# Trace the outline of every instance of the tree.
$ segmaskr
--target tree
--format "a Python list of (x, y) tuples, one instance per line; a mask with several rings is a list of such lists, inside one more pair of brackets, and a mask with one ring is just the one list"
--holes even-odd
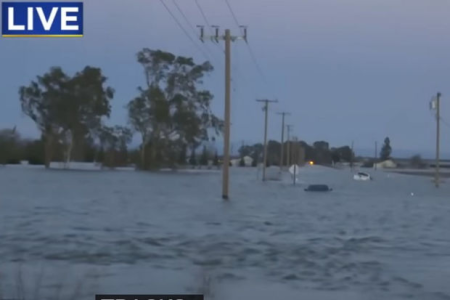
[(338, 148), (338, 149), (341, 159), (345, 161), (346, 162), (350, 162), (354, 160), (354, 156), (355, 156), (351, 147), (347, 146), (345, 146)]
[(103, 147), (104, 146), (100, 146), (100, 147), (97, 154), (95, 161), (98, 163), (101, 163), (103, 167), (105, 160), (105, 151)]
[(33, 120), (42, 134), (45, 142), (45, 165), (48, 169), (52, 158), (54, 142), (62, 132), (61, 119), (58, 113), (58, 109), (62, 107), (61, 103), (63, 100), (69, 78), (59, 67), (54, 67), (47, 73), (42, 76), (38, 76), (36, 81), (32, 81), (29, 86), (22, 86), (19, 90), (22, 112)]
[(116, 150), (118, 153), (118, 157), (116, 160), (116, 166), (123, 166), (127, 165), (129, 161), (128, 152), (128, 144), (131, 143), (133, 135), (132, 130), (127, 127), (123, 126), (117, 126), (117, 124), (114, 128), (114, 132), (117, 138), (118, 142), (118, 146)]
[(411, 157), (410, 161), (410, 165), (415, 168), (424, 168), (426, 165), (422, 159), (420, 155), (415, 155)]
[(279, 141), (270, 140), (268, 141), (267, 150), (267, 160), (270, 165), (279, 165), (281, 148), (281, 143), (277, 142)]
[(200, 159), (200, 165), (205, 166), (209, 165), (208, 164), (209, 157), (208, 152), (206, 146), (204, 146), (203, 149)]
[(391, 158), (391, 155), (392, 149), (390, 145), (390, 141), (389, 137), (386, 137), (380, 153), (380, 159), (384, 161), (385, 160), (387, 160)]
[[(35, 140), (23, 139), (15, 127), (12, 129), (0, 129), (0, 164), (20, 164), (22, 160), (28, 161), (32, 165), (44, 165), (45, 159), (44, 146), (45, 142), (43, 137)], [(60, 144), (55, 144), (55, 159), (59, 161), (62, 157), (62, 148)]]
[(244, 145), (240, 147), (238, 151), (241, 157), (250, 156), (254, 150), (254, 147), (249, 145)]
[(0, 130), (0, 164), (16, 164), (20, 163), (21, 157), (21, 144), (22, 142), (20, 136), (15, 129), (6, 129)]
[(318, 150), (322, 150), (325, 151), (329, 150), (329, 143), (324, 141), (317, 141), (313, 143), (313, 147)]
[(349, 146), (342, 146), (344, 147), (335, 148), (331, 148), (331, 157), (333, 162), (339, 162), (343, 161), (346, 162), (350, 162), (353, 160), (354, 154), (352, 150)]
[(244, 157), (241, 157), (239, 164), (240, 167), (245, 167), (246, 166), (245, 162)]
[(82, 152), (78, 153), (77, 153), (80, 160), (84, 162), (95, 162), (98, 154), (98, 151), (95, 143), (93, 138), (92, 137), (88, 137), (83, 141), (82, 145), (82, 149), (78, 150)]
[(55, 145), (61, 141), (66, 145), (66, 161), (70, 161), (73, 147), (76, 142), (84, 139), (88, 135), (94, 135), (101, 126), (101, 118), (110, 116), (110, 101), (115, 93), (112, 88), (104, 86), (106, 79), (102, 74), (101, 69), (88, 66), (71, 77), (64, 73), (60, 67), (52, 67), (49, 72), (39, 76), (27, 86), (20, 87), (19, 92), (22, 111), (35, 122), (42, 135), (45, 142), (45, 165), (48, 169), (53, 156)]
[(132, 132), (128, 127), (118, 126), (110, 127), (105, 126), (100, 129), (99, 136), (101, 145), (101, 149), (105, 149), (104, 152), (104, 158), (101, 165), (113, 168), (123, 165), (126, 165), (128, 161), (127, 156), (127, 144), (131, 143), (132, 136)]
[(317, 164), (322, 164), (327, 165), (331, 164), (332, 159), (330, 150), (329, 149), (329, 145), (327, 142), (323, 141), (316, 141), (318, 142), (314, 142), (313, 146), (314, 152), (314, 157), (312, 160)]
[(213, 162), (214, 166), (219, 167), (219, 159), (217, 151), (215, 151), (214, 159)]
[[(324, 141), (319, 141), (314, 143), (314, 148), (303, 141), (290, 141), (289, 143), (285, 142), (283, 147), (284, 155), (283, 164), (285, 165), (287, 162), (288, 147), (290, 151), (291, 160), (296, 157), (301, 164), (305, 161), (313, 161), (318, 164), (330, 165), (333, 162), (344, 161), (351, 162), (354, 155), (350, 147), (346, 146), (330, 149), (328, 143)], [(258, 162), (262, 161), (264, 146), (261, 144), (256, 144), (254, 145), (247, 145), (240, 148), (239, 152), (242, 154), (249, 154), (253, 160), (252, 165), (257, 166)], [(281, 144), (272, 140), (268, 142), (267, 165), (280, 164), (280, 151)]]
[(364, 168), (373, 168), (375, 163), (376, 162), (372, 159), (368, 159), (370, 160), (363, 161), (361, 167)]
[(311, 146), (305, 142), (303, 141), (299, 141), (300, 147), (304, 149), (305, 160), (308, 161), (315, 161), (316, 163), (316, 149)]
[(252, 165), (257, 166), (258, 160), (259, 162), (261, 158), (262, 159), (263, 152), (264, 150), (264, 146), (260, 143), (258, 143), (248, 147), (250, 147), (250, 153), (248, 156), (252, 157), (253, 161)]
[(253, 149), (252, 154), (251, 156), (253, 160), (252, 165), (254, 167), (256, 167), (261, 158), (263, 152), (263, 148), (264, 148), (262, 144), (256, 144), (252, 146)]
[(184, 144), (179, 153), (178, 164), (183, 165), (187, 164), (186, 163), (187, 156), (186, 155), (187, 148)]
[(111, 106), (110, 102), (114, 95), (114, 91), (111, 87), (105, 86), (107, 79), (102, 73), (101, 69), (88, 66), (81, 71), (76, 73), (68, 82), (66, 99), (58, 111), (58, 115), (62, 117), (62, 126), (64, 129), (65, 137), (69, 137), (66, 141), (67, 149), (66, 161), (70, 161), (72, 156), (72, 151), (77, 144), (87, 140), (87, 137), (92, 137), (97, 136), (102, 127), (102, 118), (109, 118), (111, 110)]
[(23, 159), (27, 161), (31, 165), (44, 165), (45, 163), (44, 141), (42, 138), (37, 140), (32, 141), (28, 141), (25, 143)]
[(190, 157), (189, 162), (190, 165), (195, 166), (197, 165), (197, 161), (196, 157), (195, 148), (191, 153)]
[(153, 120), (152, 118), (153, 110), (151, 106), (152, 102), (152, 91), (147, 91), (140, 89), (140, 96), (129, 102), (127, 106), (128, 112), (129, 123), (130, 123), (134, 131), (139, 132), (141, 136), (141, 140), (140, 153), (141, 156), (140, 167), (145, 170), (147, 166), (146, 161), (146, 148), (152, 133), (152, 126)]
[(333, 163), (337, 163), (341, 161), (341, 157), (338, 149), (336, 148), (331, 148), (331, 156)]
[[(221, 131), (223, 124), (212, 112), (210, 106), (213, 97), (210, 92), (199, 88), (202, 83), (202, 78), (213, 70), (209, 62), (198, 64), (194, 63), (193, 59), (158, 50), (152, 50), (145, 48), (137, 54), (137, 58), (144, 70), (146, 81), (146, 88), (139, 88), (139, 96), (129, 102), (128, 106), (128, 115), (132, 129), (140, 133), (143, 145), (151, 144), (150, 151), (150, 168), (157, 167), (156, 156), (160, 153), (166, 152), (169, 144), (165, 141), (177, 141), (181, 144), (196, 147), (203, 141), (208, 140), (209, 136), (208, 129), (213, 128), (216, 134)], [(146, 147), (141, 147), (141, 160), (144, 161), (146, 157)], [(143, 163), (144, 168), (148, 163)]]

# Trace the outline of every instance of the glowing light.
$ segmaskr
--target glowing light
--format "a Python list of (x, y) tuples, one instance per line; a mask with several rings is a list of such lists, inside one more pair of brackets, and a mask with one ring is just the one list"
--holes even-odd
[(314, 165), (314, 162), (312, 161), (309, 162), (310, 165)]

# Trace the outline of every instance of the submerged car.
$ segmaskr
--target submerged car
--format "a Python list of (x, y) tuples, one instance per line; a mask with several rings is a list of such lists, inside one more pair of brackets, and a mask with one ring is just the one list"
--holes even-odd
[(359, 172), (353, 176), (354, 181), (355, 180), (362, 181), (366, 181), (373, 180), (370, 174), (361, 172)]
[(303, 191), (316, 192), (325, 192), (332, 191), (332, 188), (328, 187), (328, 185), (322, 184), (312, 184), (314, 185), (310, 185)]

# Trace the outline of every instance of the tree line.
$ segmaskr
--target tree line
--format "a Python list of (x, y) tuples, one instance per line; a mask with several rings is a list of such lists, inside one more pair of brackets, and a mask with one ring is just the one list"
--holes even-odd
[[(27, 161), (32, 165), (45, 165), (48, 157), (45, 152), (47, 143), (46, 138), (43, 134), (39, 139), (30, 139), (24, 138), (14, 129), (0, 129), (0, 164), (19, 164), (23, 161)], [(129, 165), (134, 162), (133, 156), (136, 156), (136, 150), (129, 150), (123, 141), (118, 141), (116, 145), (111, 145), (106, 148), (100, 148), (90, 139), (86, 138), (83, 142), (83, 146), (73, 150), (72, 157), (73, 161), (88, 162), (98, 162), (107, 167), (116, 167)], [(60, 140), (52, 142), (52, 162), (67, 162), (67, 146)]]
[[(289, 159), (290, 164), (295, 163), (304, 164), (305, 162), (312, 161), (316, 164), (325, 165), (330, 165), (334, 163), (345, 162), (352, 162), (355, 156), (352, 150), (349, 146), (335, 147), (330, 147), (328, 142), (322, 141), (315, 142), (311, 145), (303, 141), (290, 141), (283, 144), (283, 165), (287, 164)], [(242, 164), (242, 158), (249, 155), (253, 160), (253, 165), (255, 165), (263, 160), (264, 147), (260, 142), (253, 145), (244, 145), (240, 147), (239, 152), (241, 159), (241, 166)], [(267, 146), (267, 165), (279, 165), (281, 161), (281, 143), (274, 140), (269, 140)]]
[[(145, 86), (138, 88), (136, 97), (130, 100), (126, 106), (128, 121), (127, 126), (110, 126), (106, 125), (111, 113), (111, 105), (115, 92), (113, 88), (107, 85), (107, 79), (100, 68), (88, 66), (71, 76), (64, 72), (61, 67), (53, 67), (46, 73), (39, 76), (28, 85), (19, 88), (19, 98), (23, 113), (34, 121), (41, 134), (41, 139), (31, 142), (25, 142), (27, 148), (32, 144), (43, 149), (35, 152), (43, 155), (43, 163), (48, 169), (51, 161), (102, 161), (105, 165), (116, 166), (134, 161), (137, 167), (145, 170), (159, 168), (163, 166), (173, 166), (179, 163), (188, 151), (193, 152), (204, 142), (210, 140), (222, 131), (223, 122), (211, 112), (212, 93), (202, 88), (203, 78), (214, 69), (208, 61), (197, 65), (192, 58), (180, 56), (167, 52), (145, 48), (137, 53), (137, 62), (141, 65), (145, 79)], [(137, 153), (129, 153), (127, 147), (136, 133), (142, 139)], [(9, 136), (6, 140), (10, 142), (18, 138)]]
[[(31, 165), (45, 165), (46, 158), (45, 151), (46, 142), (44, 136), (36, 139), (23, 138), (17, 130), (13, 129), (0, 129), (0, 165), (13, 164), (21, 164), (22, 161), (27, 161)], [(138, 166), (141, 158), (141, 153), (140, 149), (129, 148), (124, 139), (120, 140), (106, 148), (101, 148), (89, 139), (83, 140), (83, 147), (73, 150), (73, 161), (95, 163), (108, 168), (124, 167), (132, 165)], [(220, 163), (218, 152), (209, 150), (204, 146), (201, 152), (197, 154), (196, 151), (191, 151), (189, 158), (185, 155), (181, 155), (176, 162), (177, 165), (190, 165), (194, 167), (209, 166), (214, 166), (219, 167)], [(66, 145), (60, 141), (53, 143), (52, 156), (52, 162), (66, 163)]]
[[(129, 132), (125, 134), (128, 138), (119, 138), (124, 135), (122, 127), (115, 127), (109, 134), (118, 137), (108, 147), (102, 148), (95, 144), (93, 140), (88, 138), (83, 141), (83, 147), (73, 150), (73, 160), (81, 162), (97, 163), (108, 168), (123, 167), (132, 165), (136, 166), (140, 165), (141, 153), (140, 148), (131, 149), (126, 145), (129, 138)], [(327, 142), (319, 141), (309, 145), (304, 141), (294, 142), (284, 142), (283, 164), (287, 166), (288, 148), (290, 146), (291, 157), (290, 164), (296, 163), (303, 164), (310, 161), (320, 165), (329, 165), (339, 163), (350, 163), (362, 160), (356, 157), (349, 146), (335, 147), (330, 148)], [(23, 160), (32, 165), (45, 165), (45, 136), (35, 139), (23, 138), (18, 131), (14, 129), (0, 129), (0, 165), (11, 164), (20, 164)], [(176, 164), (180, 166), (205, 167), (219, 167), (221, 162), (217, 151), (203, 146), (198, 154), (195, 148), (188, 154), (181, 151)], [(252, 166), (256, 166), (263, 161), (263, 144), (257, 143), (253, 145), (245, 145), (239, 148), (240, 161), (239, 166), (245, 166), (244, 156), (248, 156), (253, 159)], [(281, 143), (271, 139), (268, 143), (268, 155), (267, 166), (279, 165), (281, 158)], [(64, 163), (66, 159), (66, 145), (61, 141), (53, 143), (52, 161)], [(389, 138), (386, 138), (380, 153), (380, 162), (390, 158), (392, 150)], [(423, 161), (420, 155), (415, 155), (410, 158), (408, 167), (415, 168), (424, 168), (428, 165)], [(363, 167), (373, 167), (375, 159), (363, 160)], [(296, 155), (291, 152), (298, 151)]]
[[(289, 156), (289, 164), (297, 163), (302, 164), (312, 160), (315, 164), (324, 165), (332, 165), (338, 163), (347, 163), (352, 164), (360, 160), (355, 154), (351, 147), (347, 145), (339, 147), (330, 147), (328, 142), (324, 141), (317, 141), (310, 145), (304, 141), (290, 141), (283, 144), (283, 165), (287, 165)], [(252, 157), (254, 166), (263, 161), (264, 146), (260, 142), (252, 145), (244, 145), (240, 147), (239, 152), (241, 158), (240, 167), (245, 165), (243, 158), (246, 156)], [(281, 160), (281, 143), (274, 140), (269, 140), (267, 147), (267, 165), (279, 165)], [(389, 137), (386, 137), (380, 152), (380, 160), (384, 161), (391, 158), (392, 149)], [(372, 166), (376, 161), (372, 159), (365, 163), (366, 167)], [(418, 160), (417, 156), (415, 159)]]
[[(211, 92), (203, 87), (203, 79), (213, 71), (213, 67), (209, 62), (197, 63), (191, 58), (176, 55), (164, 51), (145, 48), (136, 54), (136, 61), (142, 68), (145, 81), (144, 86), (138, 87), (136, 95), (125, 106), (128, 122), (126, 126), (107, 125), (111, 114), (111, 105), (116, 91), (107, 84), (107, 79), (100, 68), (88, 66), (72, 75), (67, 74), (61, 67), (54, 67), (28, 84), (19, 88), (19, 98), (22, 112), (34, 121), (41, 134), (38, 140), (24, 140), (15, 129), (5, 129), (0, 132), (0, 163), (15, 162), (27, 159), (30, 163), (43, 164), (49, 169), (51, 161), (69, 162), (74, 161), (98, 162), (105, 166), (115, 167), (133, 164), (140, 169), (147, 170), (188, 164), (195, 165), (220, 164), (217, 151), (212, 152), (204, 147), (200, 155), (196, 154), (197, 149), (207, 141), (213, 141), (223, 130), (223, 121), (213, 114), (211, 107), (213, 96)], [(342, 161), (353, 162), (354, 154), (349, 146), (330, 148), (327, 142), (319, 141), (310, 145), (301, 141), (285, 143), (284, 163), (287, 162), (288, 144), (299, 159), (326, 165)], [(239, 151), (241, 157), (250, 156), (254, 159), (254, 164), (262, 161), (263, 144), (256, 144), (251, 146), (243, 146)], [(275, 141), (268, 141), (268, 164), (274, 165), (280, 162), (281, 143)], [(127, 149), (135, 134), (141, 138), (138, 149)], [(390, 148), (384, 147), (384, 156), (390, 154)]]

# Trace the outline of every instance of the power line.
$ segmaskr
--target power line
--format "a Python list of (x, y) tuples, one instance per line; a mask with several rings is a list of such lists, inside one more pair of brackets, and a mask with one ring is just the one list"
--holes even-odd
[(249, 43), (246, 43), (248, 47), (251, 57), (256, 67), (258, 72), (263, 79), (263, 81), (267, 84), (266, 78), (263, 72), (262, 71), (261, 67), (260, 67), (258, 62), (252, 49)]
[[(240, 30), (242, 27), (239, 22), (236, 15), (233, 10), (229, 1), (227, 0), (225, 0), (225, 1), (230, 12), (233, 18), (235, 23)], [(253, 52), (248, 43), (247, 41), (246, 43), (249, 48), (250, 52), (250, 53), (255, 64), (260, 74), (264, 79), (265, 82), (265, 78), (258, 63), (257, 62)]]
[[(200, 4), (198, 0), (195, 0), (195, 3), (204, 21), (208, 27), (211, 34), (212, 35), (214, 36), (213, 27), (209, 21), (207, 16), (205, 12)], [(239, 23), (236, 16), (233, 11), (231, 6), (227, 0), (227, 5), (231, 12), (236, 23), (237, 24), (239, 24)], [(215, 43), (215, 44), (225, 55), (225, 50), (220, 47), (220, 45)], [(235, 70), (238, 72), (235, 72), (239, 74), (241, 73), (240, 70)], [(232, 81), (235, 82), (234, 78), (233, 77)], [(237, 26), (240, 27), (239, 25)]]
[(195, 0), (196, 5), (200, 12), (206, 24), (210, 30), (212, 35), (213, 31), (212, 33), (212, 27), (209, 22), (202, 8), (198, 2), (198, 0)]
[[(258, 62), (250, 45), (246, 42), (248, 48), (250, 53), (250, 55), (255, 65), (258, 72), (262, 78), (265, 83), (267, 84), (267, 82), (263, 72)], [(211, 32), (211, 34), (213, 34), (212, 27), (204, 11), (198, 1), (199, 0), (195, 0), (196, 5), (200, 12), (206, 24)], [(225, 0), (228, 8), (233, 17), (234, 21), (238, 27), (238, 28), (242, 28), (228, 0)], [(223, 49), (222, 50), (218, 44), (216, 44), (219, 48), (219, 49), (225, 53)], [(240, 73), (239, 70), (238, 73)]]
[(189, 39), (196, 48), (205, 56), (207, 60), (210, 60), (210, 58), (206, 52), (196, 43), (195, 42), (182, 25), (176, 17), (169, 8), (164, 2), (165, 1), (161, 0), (160, 1), (171, 16), (180, 28)]
[(446, 121), (446, 120), (441, 117), (440, 119), (442, 123), (448, 127), (450, 127), (450, 123)]
[[(257, 70), (260, 75), (265, 83), (267, 84), (267, 81), (265, 76), (257, 60), (253, 50), (249, 43), (247, 42), (245, 43), (247, 44), (249, 51), (250, 55)], [(229, 0), (225, 0), (225, 1), (232, 16), (234, 20), (234, 21), (239, 28), (243, 28), (242, 27), (235, 14), (229, 2)]]
[[(236, 75), (233, 79), (232, 77), (232, 81), (238, 80), (237, 77), (238, 76), (239, 76), (239, 81), (242, 81), (242, 86), (245, 87), (249, 87), (250, 85), (248, 80), (244, 74), (244, 73), (240, 67), (241, 63), (241, 60), (239, 54), (239, 47), (235, 47), (233, 50), (235, 51), (235, 55), (234, 53), (235, 58), (232, 63), (235, 67), (235, 73), (237, 76)], [(254, 93), (254, 97), (257, 98), (257, 94), (255, 89), (253, 87), (252, 92)], [(271, 108), (269, 108), (269, 111), (271, 111)]]
[[(206, 24), (209, 29), (211, 34), (214, 35), (211, 24), (210, 24), (206, 15), (204, 11), (198, 1), (199, 0), (195, 0), (196, 5), (200, 12)], [(218, 44), (216, 44), (219, 49), (225, 54), (225, 50), (221, 48)]]
[(240, 25), (238, 20), (228, 0), (225, 0), (226, 3), (230, 11), (235, 22), (238, 27), (239, 29), (240, 27)]
[[(197, 35), (197, 31), (190, 21), (189, 20), (186, 15), (177, 3), (176, 0), (172, 0), (174, 4), (178, 11), (181, 15), (185, 21), (191, 29), (193, 32), (195, 37)], [(205, 46), (209, 54), (215, 54), (211, 52), (209, 48)], [(214, 59), (216, 59), (218, 58), (214, 55), (212, 55)]]
[(173, 4), (174, 4), (178, 11), (182, 16), (191, 29), (194, 33), (195, 37), (197, 34), (197, 32), (195, 28), (191, 23), (187, 17), (179, 6), (176, 2), (176, 0), (172, 0)]

